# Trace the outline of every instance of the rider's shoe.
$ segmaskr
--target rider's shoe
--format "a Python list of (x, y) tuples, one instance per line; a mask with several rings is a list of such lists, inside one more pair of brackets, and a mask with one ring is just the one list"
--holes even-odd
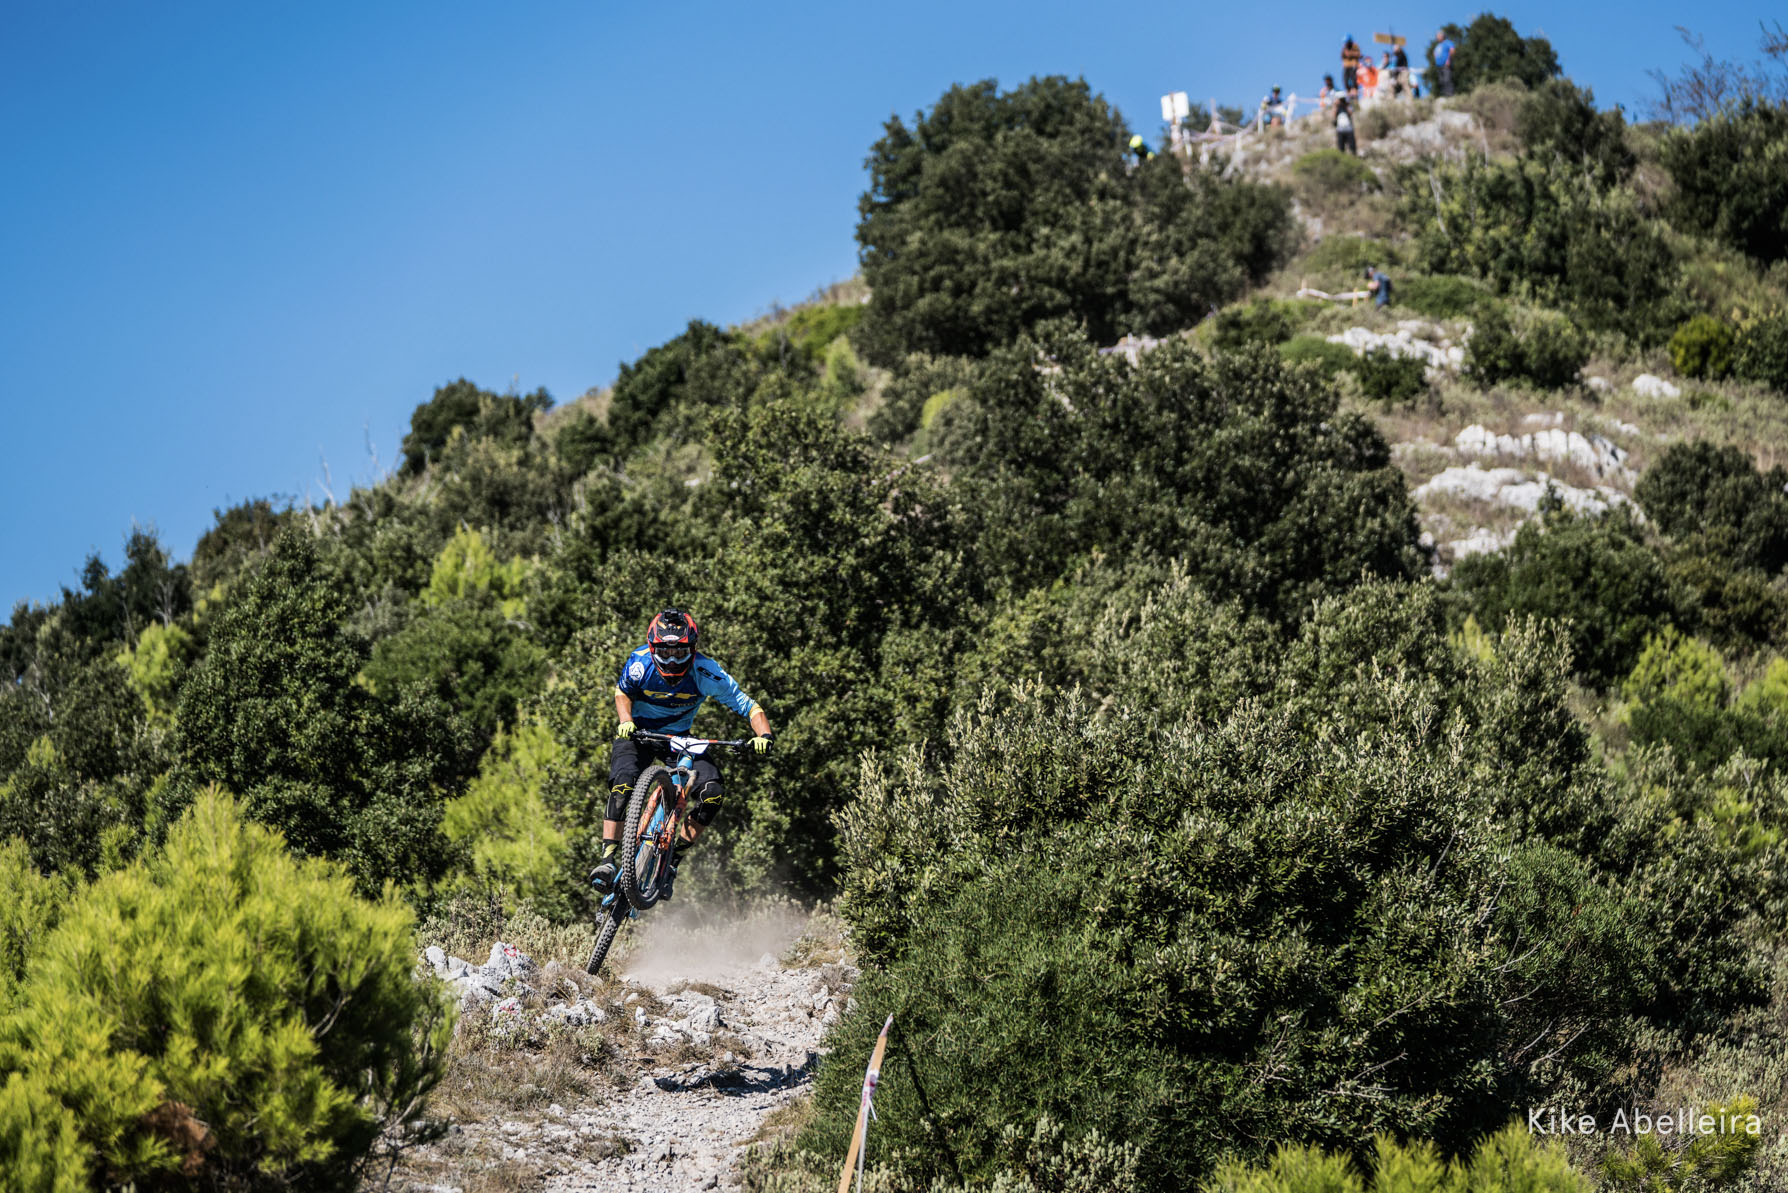
[(672, 898), (678, 867), (674, 862), (669, 868), (663, 880), (659, 901), (668, 901)]
[(589, 877), (590, 884), (599, 892), (604, 893), (612, 891), (618, 874), (618, 866), (614, 858), (606, 858), (591, 871)]

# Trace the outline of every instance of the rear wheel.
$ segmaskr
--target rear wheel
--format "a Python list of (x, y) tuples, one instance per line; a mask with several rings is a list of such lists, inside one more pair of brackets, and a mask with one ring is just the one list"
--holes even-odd
[(654, 905), (661, 896), (663, 876), (669, 862), (662, 854), (657, 841), (645, 834), (659, 806), (674, 807), (676, 795), (672, 772), (662, 765), (653, 765), (641, 775), (630, 798), (623, 829), (619, 886), (626, 900), (636, 909), (644, 910)]
[(586, 968), (587, 974), (596, 975), (613, 942), (621, 922), (627, 917), (628, 907), (624, 898), (618, 896), (613, 898), (603, 910), (600, 917), (601, 921), (594, 950)]

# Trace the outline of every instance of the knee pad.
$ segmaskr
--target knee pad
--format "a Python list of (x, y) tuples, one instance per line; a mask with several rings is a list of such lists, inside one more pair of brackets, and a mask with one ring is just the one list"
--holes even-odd
[(625, 817), (628, 803), (633, 785), (625, 783), (612, 783), (605, 811), (605, 820), (619, 821)]
[(710, 780), (697, 789), (699, 801), (694, 813), (695, 820), (705, 826), (710, 824), (718, 813), (720, 805), (724, 797), (724, 791), (718, 780)]

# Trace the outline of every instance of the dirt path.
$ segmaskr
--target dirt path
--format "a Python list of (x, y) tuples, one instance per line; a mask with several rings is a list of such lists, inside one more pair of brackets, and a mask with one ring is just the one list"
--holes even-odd
[(703, 1190), (736, 1188), (739, 1158), (809, 1086), (825, 1029), (842, 1013), (856, 970), (841, 962), (834, 942), (814, 947), (813, 920), (784, 913), (724, 927), (692, 931), (672, 918), (636, 921), (631, 951), (599, 982), (560, 964), (534, 968), (525, 976), (526, 992), (508, 1004), (487, 1003), (466, 1009), (441, 1111), (455, 1122), (449, 1137), (407, 1157), (390, 1187), (415, 1193), (482, 1193), (497, 1189), (531, 1189), (554, 1193)]

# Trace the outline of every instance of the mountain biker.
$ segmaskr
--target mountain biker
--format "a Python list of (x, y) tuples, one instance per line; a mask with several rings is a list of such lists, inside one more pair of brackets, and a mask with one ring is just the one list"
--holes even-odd
[[(640, 773), (651, 760), (668, 761), (673, 751), (666, 745), (633, 741), (635, 731), (686, 735), (701, 705), (711, 696), (748, 719), (754, 734), (751, 745), (759, 755), (768, 751), (773, 737), (766, 714), (713, 659), (696, 651), (700, 631), (693, 617), (672, 607), (651, 618), (644, 644), (630, 653), (616, 682), (615, 703), (619, 725), (611, 753), (610, 788), (602, 829), (603, 843), (600, 863), (591, 871), (590, 882), (603, 894), (612, 889), (619, 870), (618, 844), (627, 804)], [(677, 852), (681, 856), (716, 815), (723, 791), (716, 765), (704, 754), (693, 759), (693, 798), (697, 801), (692, 819), (684, 826), (684, 842)], [(676, 871), (674, 863), (664, 883), (662, 899), (670, 899)]]

